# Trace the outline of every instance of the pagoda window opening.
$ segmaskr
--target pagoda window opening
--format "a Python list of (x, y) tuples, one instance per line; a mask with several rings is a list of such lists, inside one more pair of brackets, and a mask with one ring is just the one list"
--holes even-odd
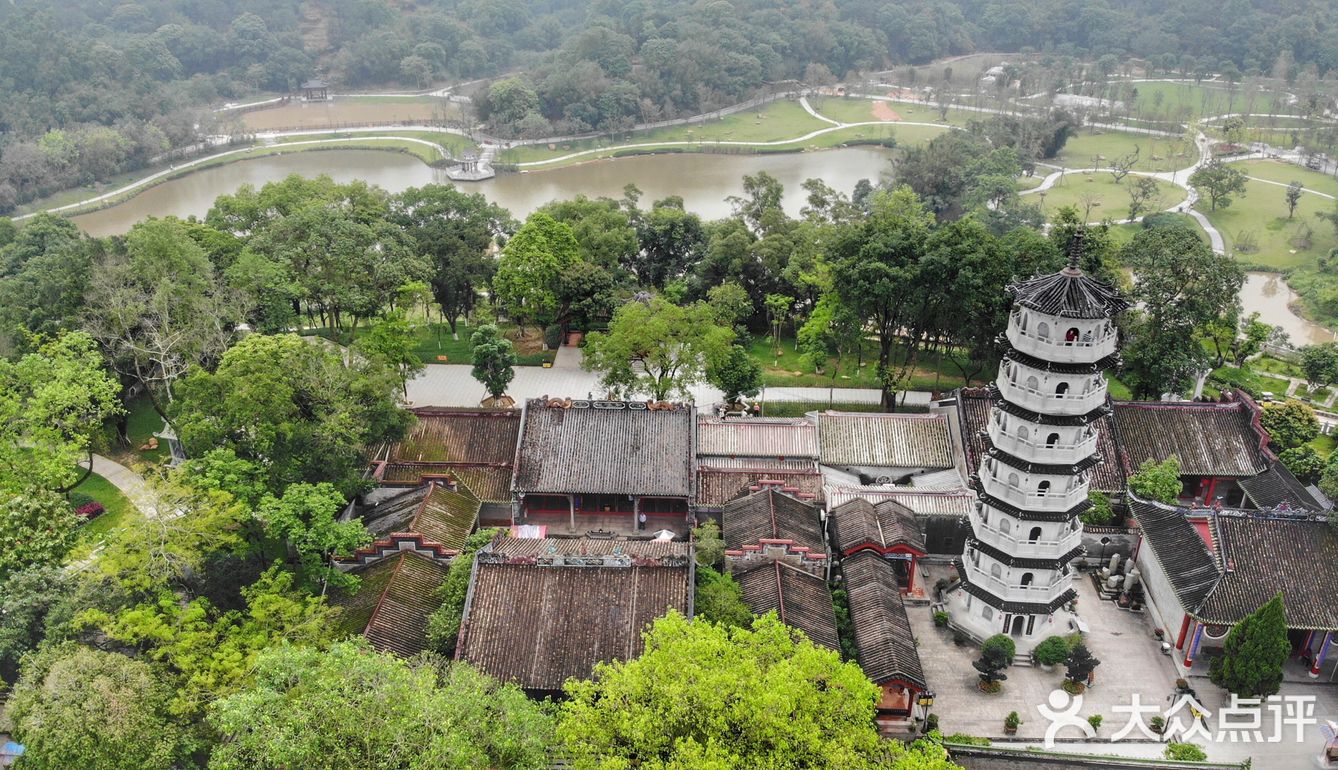
[(1079, 330), (1075, 327), (1070, 327), (1065, 334), (1065, 341), (1067, 344), (1071, 344), (1079, 340)]
[(990, 571), (991, 577), (996, 578), (994, 579), (1002, 580), (1002, 567), (996, 563), (991, 566)]
[(1025, 588), (1031, 586), (1034, 580), (1034, 574), (1030, 572), (1025, 572), (1021, 577), (1021, 586)]
[(1067, 394), (1070, 387), (1068, 382), (1061, 382), (1056, 387), (1055, 392), (1056, 398), (1064, 398)]
[(1028, 542), (1035, 543), (1040, 539), (1042, 532), (1041, 527), (1033, 527), (1030, 531), (1028, 537)]
[(1037, 491), (1038, 495), (1044, 497), (1050, 492), (1051, 486), (1051, 482), (1048, 480), (1043, 480), (1038, 484)]
[(1050, 335), (1050, 331), (1048, 323), (1044, 322), (1038, 323), (1037, 332), (1038, 337), (1044, 340), (1048, 340)]
[(1058, 432), (1053, 432), (1047, 436), (1046, 443), (1047, 448), (1055, 448), (1061, 438)]
[(1039, 392), (1039, 388), (1040, 384), (1038, 378), (1035, 376), (1030, 376), (1026, 381), (1026, 389), (1032, 392)]
[(1017, 437), (1019, 440), (1026, 441), (1029, 439), (1030, 435), (1029, 429), (1024, 425), (1019, 425), (1017, 431)]
[(1010, 520), (1006, 516), (1000, 520), (999, 528), (1001, 533), (1007, 534), (1011, 533), (1011, 524)]
[(1017, 473), (1010, 473), (1008, 477), (1008, 484), (1011, 488), (1020, 489), (1020, 478)]

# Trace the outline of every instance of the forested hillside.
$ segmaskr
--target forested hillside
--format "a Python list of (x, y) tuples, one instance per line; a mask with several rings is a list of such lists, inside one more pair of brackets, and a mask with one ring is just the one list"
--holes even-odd
[(207, 105), (289, 90), (311, 75), (328, 76), (341, 91), (373, 87), (411, 88), (509, 73), (518, 77), (479, 99), (479, 116), (502, 135), (619, 129), (639, 122), (696, 113), (731, 104), (784, 81), (827, 82), (851, 74), (975, 51), (1040, 51), (1092, 61), (1104, 55), (1145, 58), (1156, 69), (1190, 74), (1225, 69), (1292, 76), (1310, 67), (1321, 77), (1338, 65), (1338, 34), (1322, 1), (1208, 3), (1092, 2), (1080, 8), (1053, 0), (955, 0), (943, 4), (920, 0), (839, 0), (827, 3), (706, 0), (688, 1), (487, 0), (398, 2), (384, 0), (75, 2), (71, 0), (21, 0), (0, 6), (0, 212), (59, 189), (107, 179), (171, 149), (189, 145), (212, 128)]

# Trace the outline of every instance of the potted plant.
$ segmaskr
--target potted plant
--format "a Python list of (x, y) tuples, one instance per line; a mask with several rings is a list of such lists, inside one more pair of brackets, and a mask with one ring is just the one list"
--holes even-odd
[(1006, 717), (1004, 721), (1004, 730), (1006, 735), (1015, 735), (1022, 721), (1017, 711), (1011, 711)]
[(1070, 653), (1069, 643), (1061, 636), (1050, 636), (1041, 642), (1033, 651), (1033, 658), (1039, 665), (1042, 670), (1048, 672), (1053, 671), (1055, 666), (1066, 661)]
[(933, 622), (936, 627), (941, 628), (947, 627), (949, 620), (949, 614), (942, 610), (933, 612)]
[(1063, 689), (1071, 694), (1081, 694), (1093, 677), (1095, 669), (1101, 662), (1092, 656), (1085, 644), (1078, 643), (1073, 646), (1067, 660), (1067, 668)]
[(1103, 721), (1103, 716), (1099, 714), (1095, 714), (1088, 717), (1087, 721), (1092, 728), (1094, 732), (1098, 731)]
[(1163, 736), (1166, 726), (1166, 721), (1162, 716), (1159, 715), (1153, 716), (1149, 719), (1149, 728), (1159, 737)]
[(1001, 682), (1008, 678), (1003, 672), (1010, 662), (1005, 649), (1000, 645), (989, 646), (988, 642), (982, 648), (981, 657), (972, 663), (978, 674), (978, 689), (982, 692), (991, 694), (997, 693), (1002, 689)]

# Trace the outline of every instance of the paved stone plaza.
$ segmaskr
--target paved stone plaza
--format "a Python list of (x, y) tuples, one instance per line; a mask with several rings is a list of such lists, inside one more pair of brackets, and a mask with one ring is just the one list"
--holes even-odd
[[(1085, 642), (1101, 664), (1095, 671), (1094, 686), (1084, 694), (1080, 717), (1102, 714), (1104, 721), (1094, 741), (1087, 741), (1077, 728), (1066, 728), (1058, 734), (1059, 750), (1151, 757), (1160, 755), (1162, 746), (1150, 743), (1136, 730), (1118, 744), (1109, 743), (1111, 736), (1122, 730), (1130, 717), (1114, 712), (1115, 705), (1128, 706), (1137, 692), (1143, 704), (1155, 704), (1164, 711), (1170, 708), (1175, 679), (1181, 675), (1174, 658), (1161, 653), (1148, 616), (1118, 609), (1114, 603), (1100, 600), (1086, 573), (1073, 581), (1079, 593), (1078, 612), (1090, 628)], [(1009, 667), (1002, 692), (990, 696), (976, 690), (977, 675), (971, 664), (980, 654), (976, 645), (955, 646), (951, 630), (935, 628), (930, 607), (906, 607), (929, 688), (936, 693), (935, 711), (943, 734), (959, 733), (1027, 744), (1040, 743), (1049, 723), (1036, 709), (1063, 680), (1063, 665), (1048, 673), (1037, 667)], [(1307, 727), (1303, 742), (1297, 743), (1289, 727), (1285, 742), (1267, 745), (1194, 740), (1204, 746), (1213, 761), (1241, 761), (1251, 758), (1255, 770), (1290, 770), (1319, 767), (1316, 757), (1323, 742), (1318, 727)], [(1290, 672), (1281, 694), (1312, 696), (1316, 699), (1315, 718), (1338, 720), (1338, 685), (1309, 680), (1298, 670)], [(1229, 697), (1207, 679), (1205, 667), (1196, 666), (1190, 680), (1203, 706), (1215, 715)], [(1016, 736), (1004, 736), (1003, 719), (1015, 709), (1023, 720)], [(946, 566), (929, 566), (924, 569), (925, 586), (951, 573)]]

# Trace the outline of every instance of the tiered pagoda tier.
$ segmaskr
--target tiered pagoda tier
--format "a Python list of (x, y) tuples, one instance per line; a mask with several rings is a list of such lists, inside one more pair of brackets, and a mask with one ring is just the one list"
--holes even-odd
[(1096, 453), (1097, 435), (1092, 423), (1108, 411), (1105, 370), (1118, 363), (1117, 334), (1111, 318), (1129, 305), (1112, 287), (1083, 274), (1074, 257), (1062, 271), (1009, 286), (1015, 301), (1005, 333), (1007, 346), (993, 390), (994, 405), (987, 428), (989, 448), (973, 480), (980, 500), (971, 516), (973, 534), (956, 564), (962, 585), (949, 596), (952, 623), (980, 640), (1001, 632), (1012, 635), (1024, 652), (1046, 637), (1071, 631), (1056, 615), (1076, 596), (1069, 564), (1083, 553), (1081, 514), (1091, 507), (1088, 497), (1090, 470), (1103, 459)]

